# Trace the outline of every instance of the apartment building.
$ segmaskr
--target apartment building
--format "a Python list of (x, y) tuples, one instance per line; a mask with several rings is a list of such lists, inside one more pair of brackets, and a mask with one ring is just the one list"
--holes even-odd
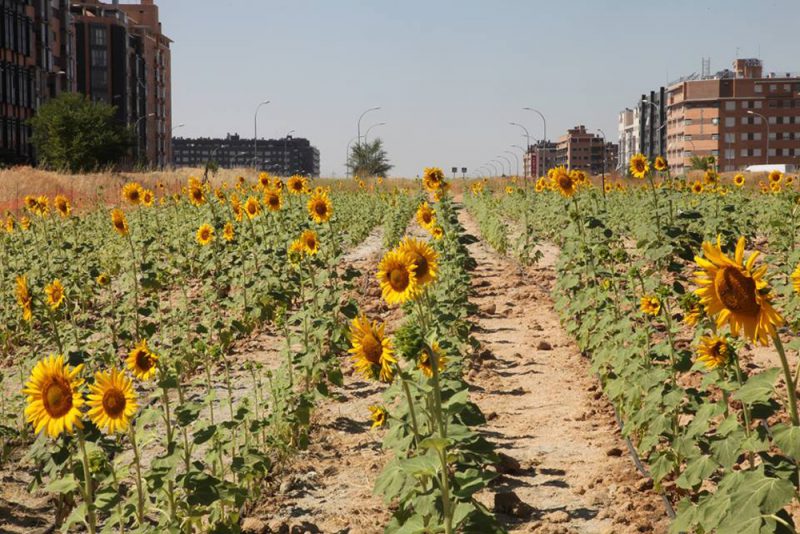
[(73, 44), (70, 27), (69, 3), (65, 0), (38, 1), (24, 0), (0, 0), (0, 164), (19, 164), (31, 161), (34, 155), (30, 140), (31, 131), (27, 123), (43, 101), (62, 92), (74, 89), (74, 69), (71, 61)]
[(587, 131), (585, 125), (578, 125), (571, 129), (557, 141), (555, 151), (555, 165), (563, 165), (572, 170), (582, 170), (591, 174), (599, 174), (613, 170), (617, 164), (617, 149), (614, 143), (604, 141), (603, 137)]
[(750, 165), (770, 163), (800, 165), (800, 75), (785, 72), (764, 74), (761, 59), (736, 59), (733, 64), (733, 70), (725, 70), (710, 76), (700, 77), (692, 76), (670, 84), (667, 90), (667, 155), (674, 171), (681, 172), (687, 170), (692, 156), (714, 156), (721, 171), (734, 171)]
[(224, 138), (184, 138), (178, 137), (173, 140), (174, 164), (179, 167), (202, 167), (209, 161), (215, 161), (220, 167), (227, 168), (253, 166), (277, 175), (287, 176), (297, 174), (309, 176), (320, 176), (320, 157), (319, 150), (311, 144), (308, 139), (289, 136), (279, 139), (259, 139), (255, 146), (252, 138), (243, 138), (236, 134), (229, 134)]
[(632, 156), (641, 151), (640, 136), (640, 122), (641, 108), (637, 106), (633, 108), (627, 108), (619, 113), (618, 122), (618, 168), (622, 168), (630, 160)]
[(555, 167), (556, 155), (556, 143), (549, 141), (539, 141), (530, 146), (528, 151), (523, 156), (523, 166), (527, 176), (541, 176), (545, 174), (549, 168)]

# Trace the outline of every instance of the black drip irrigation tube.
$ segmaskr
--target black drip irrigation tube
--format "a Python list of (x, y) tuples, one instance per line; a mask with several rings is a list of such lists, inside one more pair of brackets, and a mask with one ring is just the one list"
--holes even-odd
[[(624, 425), (622, 421), (617, 408), (613, 403), (609, 401), (614, 413), (614, 417), (620, 430), (620, 435), (624, 440), (634, 464), (639, 472), (645, 477), (651, 480), (653, 479), (642, 462), (634, 446), (629, 437), (625, 436), (623, 427)], [(677, 516), (671, 502), (662, 489), (657, 491), (663, 501), (667, 516), (672, 520)], [(599, 373), (594, 373), (602, 388), (602, 381)]]

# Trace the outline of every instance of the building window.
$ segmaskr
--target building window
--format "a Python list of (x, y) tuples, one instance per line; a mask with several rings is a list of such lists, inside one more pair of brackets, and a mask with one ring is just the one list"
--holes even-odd
[[(769, 151), (768, 156), (775, 156), (776, 154), (776, 150), (772, 148), (770, 148)], [(759, 153), (756, 155), (760, 155), (760, 149), (756, 149)]]
[(741, 149), (740, 154), (741, 157), (748, 157), (749, 153), (749, 150), (747, 149)]
[(726, 133), (724, 138), (726, 143), (731, 143), (735, 142), (735, 134), (733, 133)]
[(754, 102), (754, 108), (757, 109), (762, 109), (763, 102), (760, 100), (758, 100)]
[[(776, 140), (776, 133), (774, 132), (770, 132), (769, 135), (769, 139), (772, 140)], [(760, 132), (758, 135), (759, 141), (761, 137), (761, 136)]]
[(687, 126), (693, 125), (692, 124), (692, 119), (685, 119), (684, 121), (684, 125)]
[(734, 117), (725, 117), (725, 126), (728, 127), (734, 127), (736, 122), (736, 118)]
[[(734, 101), (726, 101), (725, 104), (725, 109), (728, 110), (735, 110), (736, 106), (736, 102)], [(746, 102), (742, 102), (743, 107), (746, 107)]]
[(719, 123), (719, 118), (717, 117), (715, 117), (711, 119), (711, 124), (716, 125), (720, 124)]
[(760, 84), (756, 83), (754, 89), (755, 93), (762, 93), (763, 91), (763, 89), (762, 84)]
[(761, 155), (761, 149), (759, 148), (752, 150), (752, 155), (755, 157), (760, 157)]
[(105, 26), (99, 25), (91, 25), (90, 34), (90, 45), (95, 46), (105, 46), (107, 43), (107, 34)]
[(712, 140), (719, 140), (719, 134), (712, 134), (711, 137)]
[(91, 67), (107, 67), (107, 50), (103, 48), (99, 49), (95, 48), (91, 48)]
[(777, 88), (777, 84), (769, 84), (769, 90), (770, 92), (774, 92)]
[[(773, 125), (776, 124), (776, 117), (772, 116), (771, 115), (768, 119), (769, 124)], [(759, 116), (758, 121), (756, 124), (760, 124), (761, 122), (761, 120)]]

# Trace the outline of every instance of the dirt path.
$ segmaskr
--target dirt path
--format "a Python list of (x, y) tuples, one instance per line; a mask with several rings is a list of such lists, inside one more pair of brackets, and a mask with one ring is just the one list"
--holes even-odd
[[(467, 376), (473, 387), (472, 398), (488, 417), (487, 434), (506, 456), (504, 474), (481, 499), (498, 513), (511, 532), (584, 533), (666, 532), (668, 526), (662, 502), (635, 469), (615, 424), (611, 407), (600, 395), (598, 382), (589, 377), (589, 361), (580, 356), (578, 349), (561, 327), (549, 293), (555, 276), (554, 266), (557, 250), (553, 247), (540, 247), (545, 257), (536, 267), (522, 271), (515, 262), (497, 254), (483, 240), (470, 245), (470, 252), (479, 265), (473, 273), (474, 300), (480, 311), (473, 334), (481, 343), (482, 349), (476, 368)], [(465, 211), (461, 211), (460, 218), (468, 233), (479, 236), (477, 225)]]

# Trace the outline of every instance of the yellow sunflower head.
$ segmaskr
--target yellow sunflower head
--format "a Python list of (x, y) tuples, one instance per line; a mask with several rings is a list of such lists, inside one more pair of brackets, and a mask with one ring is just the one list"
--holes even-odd
[(768, 178), (770, 184), (780, 183), (782, 181), (783, 177), (783, 173), (778, 170), (774, 170), (769, 173)]
[(213, 241), (214, 237), (214, 229), (209, 223), (203, 223), (198, 229), (196, 233), (196, 240), (199, 245), (205, 246), (209, 244)]
[(142, 340), (130, 351), (126, 360), (126, 364), (131, 373), (140, 380), (146, 381), (153, 377), (157, 370), (157, 364), (159, 357), (149, 349), (146, 340)]
[(62, 355), (52, 355), (37, 362), (23, 391), (27, 398), (25, 413), (28, 422), (32, 424), (36, 433), (43, 430), (51, 437), (57, 437), (63, 432), (72, 433), (76, 427), (83, 428), (81, 410), (84, 400), (79, 389), (84, 380), (79, 378), (83, 365), (72, 368), (66, 363)]
[(127, 221), (124, 213), (119, 209), (113, 209), (111, 212), (111, 216), (112, 222), (114, 229), (119, 235), (124, 236), (128, 236), (129, 229)]
[(411, 237), (405, 237), (398, 246), (398, 250), (408, 256), (414, 264), (414, 271), (417, 283), (421, 287), (431, 282), (436, 278), (438, 267), (438, 255), (428, 243)]
[(147, 189), (142, 191), (142, 200), (141, 202), (144, 206), (149, 207), (153, 206), (155, 199), (155, 193), (151, 190)]
[(701, 338), (697, 350), (698, 360), (704, 363), (708, 370), (712, 370), (720, 367), (724, 367), (731, 359), (733, 350), (729, 343), (723, 338), (715, 335), (711, 336), (705, 336)]
[(719, 176), (715, 170), (711, 169), (707, 169), (704, 174), (704, 183), (707, 185), (716, 185), (719, 180)]
[(287, 183), (287, 188), (291, 194), (299, 195), (307, 191), (308, 187), (306, 178), (299, 175), (295, 175), (290, 177)]
[(646, 177), (650, 169), (649, 163), (647, 159), (643, 154), (639, 153), (632, 157), (629, 163), (630, 174), (636, 178), (642, 179)]
[(308, 211), (313, 221), (319, 224), (326, 222), (331, 218), (333, 211), (333, 207), (327, 193), (314, 193), (309, 200), (307, 206)]
[(5, 223), (5, 229), (7, 233), (12, 234), (15, 230), (15, 220), (13, 216), (9, 214), (9, 215), (6, 216)]
[(95, 426), (109, 434), (125, 431), (137, 410), (137, 402), (132, 381), (121, 371), (113, 368), (109, 371), (99, 371), (95, 373), (94, 383), (89, 386), (90, 391), (87, 402), (89, 409), (87, 414)]
[(142, 201), (143, 189), (141, 185), (137, 182), (127, 182), (123, 187), (121, 195), (122, 195), (122, 199), (132, 205), (139, 205)]
[(264, 192), (264, 196), (263, 201), (264, 205), (271, 211), (279, 211), (282, 206), (282, 195), (280, 189), (274, 189), (266, 188)]
[(261, 207), (258, 199), (252, 196), (249, 196), (246, 201), (244, 207), (244, 211), (247, 216), (251, 220), (258, 216), (261, 212)]
[(799, 263), (792, 273), (790, 277), (793, 288), (795, 292), (800, 293), (800, 265)]
[(416, 218), (419, 225), (423, 228), (427, 229), (435, 225), (436, 223), (435, 211), (427, 202), (423, 202), (418, 208), (416, 214)]
[(228, 242), (234, 241), (235, 235), (234, 227), (232, 222), (228, 221), (224, 226), (223, 231), (223, 238)]
[(575, 175), (571, 174), (564, 166), (560, 166), (556, 168), (552, 174), (552, 186), (559, 191), (562, 196), (569, 198), (573, 196), (577, 190), (578, 184), (575, 179)]
[(740, 173), (735, 175), (733, 179), (733, 183), (738, 187), (742, 187), (745, 183), (745, 178), (743, 174)]
[(387, 420), (387, 413), (385, 409), (381, 406), (372, 405), (368, 407), (370, 412), (370, 417), (372, 421), (372, 429), (381, 427), (385, 425)]
[(56, 210), (62, 218), (66, 218), (70, 216), (71, 212), (71, 206), (69, 201), (67, 197), (63, 195), (57, 195), (54, 199), (54, 206)]
[(27, 210), (31, 212), (35, 212), (38, 206), (38, 202), (36, 197), (31, 195), (25, 195), (23, 202)]
[(56, 279), (45, 287), (46, 300), (52, 310), (56, 310), (62, 303), (64, 299), (64, 288), (60, 280)]
[(429, 378), (433, 376), (434, 362), (435, 360), (438, 372), (440, 373), (445, 369), (447, 361), (446, 355), (437, 342), (434, 342), (430, 348), (424, 347), (420, 353), (418, 359), (418, 368)]
[(398, 305), (413, 299), (416, 295), (418, 287), (415, 271), (414, 259), (397, 249), (386, 252), (379, 265), (377, 277), (381, 287), (383, 297), (389, 305)]
[(102, 272), (95, 279), (97, 284), (102, 287), (107, 286), (110, 282), (111, 281), (110, 277), (106, 272)]
[(657, 156), (653, 162), (653, 166), (656, 171), (662, 172), (668, 170), (668, 165), (666, 159), (662, 156)]
[(767, 265), (754, 270), (754, 263), (760, 253), (754, 251), (745, 262), (744, 256), (745, 238), (740, 236), (732, 259), (722, 252), (721, 240), (719, 236), (716, 245), (708, 242), (703, 242), (703, 257), (696, 256), (695, 260), (700, 269), (696, 273), (695, 281), (700, 287), (695, 291), (708, 315), (715, 319), (718, 329), (728, 324), (734, 337), (738, 337), (741, 331), (747, 339), (766, 345), (770, 337), (775, 335), (775, 328), (783, 324), (783, 318), (771, 305), (771, 291), (765, 279)]
[(435, 226), (430, 229), (430, 233), (433, 238), (437, 240), (441, 240), (444, 235), (444, 232), (442, 228), (443, 227), (436, 225), (438, 226)]
[(660, 299), (654, 295), (646, 295), (641, 298), (640, 305), (640, 310), (644, 313), (648, 315), (655, 316), (660, 313), (661, 305)]
[(266, 172), (261, 172), (258, 179), (259, 185), (263, 188), (265, 188), (270, 187), (271, 181), (272, 180), (270, 175)]
[(26, 275), (16, 276), (15, 285), (15, 293), (17, 302), (21, 309), (23, 314), (23, 320), (28, 321), (32, 321), (32, 296), (28, 287)]
[(318, 253), (319, 249), (319, 242), (317, 234), (312, 230), (305, 230), (300, 237), (300, 241), (303, 245), (305, 252), (310, 255), (314, 255)]
[(435, 192), (443, 185), (445, 178), (444, 174), (441, 168), (435, 167), (429, 167), (424, 169), (423, 176), (423, 184), (426, 190), (430, 192)]
[(375, 321), (370, 322), (366, 316), (362, 314), (354, 319), (351, 324), (350, 333), (351, 348), (349, 350), (353, 358), (355, 369), (367, 379), (378, 379), (384, 382), (391, 382), (394, 374), (394, 366), (397, 362), (393, 355), (391, 338), (385, 335), (385, 323), (379, 323)]
[(703, 192), (704, 191), (704, 187), (703, 183), (699, 180), (695, 180), (691, 186), (691, 190), (693, 194), (699, 194)]

